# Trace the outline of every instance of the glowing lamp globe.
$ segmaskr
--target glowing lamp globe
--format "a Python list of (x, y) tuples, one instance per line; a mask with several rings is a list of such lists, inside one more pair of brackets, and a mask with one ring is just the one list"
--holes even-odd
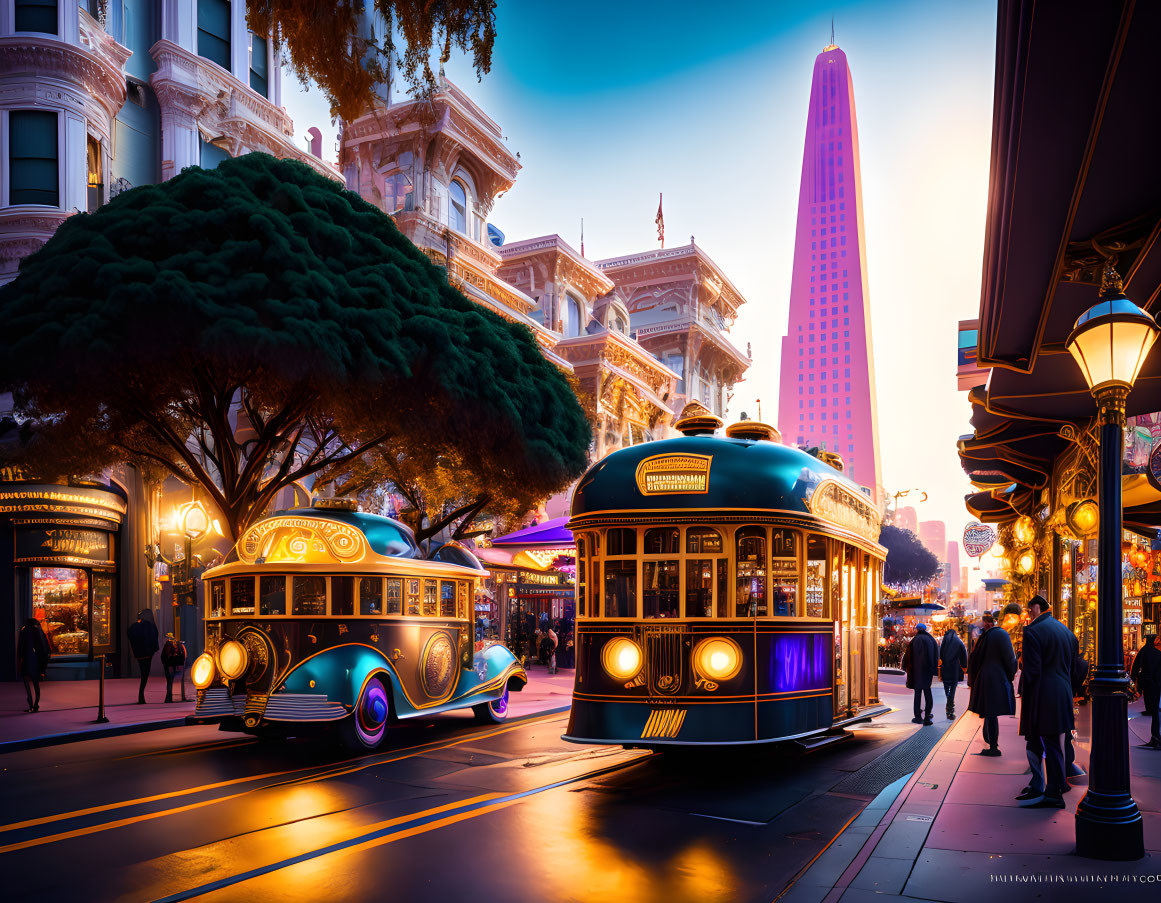
[(1031, 517), (1025, 516), (1021, 516), (1016, 522), (1014, 526), (1014, 534), (1017, 540), (1023, 544), (1029, 544), (1035, 539), (1035, 527)]
[(1098, 395), (1113, 389), (1131, 390), (1159, 332), (1155, 319), (1117, 290), (1102, 296), (1099, 302), (1079, 317), (1067, 341), (1068, 350), (1078, 365), (1092, 393)]
[(1097, 503), (1091, 499), (1087, 499), (1072, 502), (1066, 510), (1066, 520), (1069, 527), (1078, 538), (1091, 534), (1097, 527), (1099, 523), (1099, 509)]
[(182, 505), (177, 511), (177, 518), (180, 531), (193, 539), (197, 539), (206, 534), (211, 529), (211, 520), (205, 506), (199, 501), (193, 501)]
[(1035, 569), (1036, 563), (1035, 557), (1032, 551), (1029, 549), (1020, 552), (1017, 556), (1015, 562), (1016, 570), (1021, 574), (1026, 576), (1032, 574)]

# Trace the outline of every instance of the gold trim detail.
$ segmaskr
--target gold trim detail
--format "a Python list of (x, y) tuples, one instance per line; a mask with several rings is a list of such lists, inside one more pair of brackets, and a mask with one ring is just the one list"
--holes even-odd
[(236, 546), (239, 559), (247, 564), (253, 564), (261, 559), (262, 563), (328, 563), (348, 564), (360, 562), (367, 553), (367, 542), (361, 531), (338, 521), (316, 517), (287, 516), (269, 518), (248, 529)]
[(639, 464), (634, 475), (639, 492), (646, 496), (673, 494), (708, 494), (708, 480), (713, 456), (697, 454), (666, 454), (645, 458)]
[(684, 709), (654, 709), (647, 720), (641, 734), (641, 738), (673, 738), (678, 736), (688, 711)]
[(878, 513), (871, 502), (835, 480), (827, 479), (818, 484), (807, 501), (807, 506), (811, 514), (825, 521), (854, 532), (860, 536), (873, 542), (877, 542), (880, 532), (880, 521)]

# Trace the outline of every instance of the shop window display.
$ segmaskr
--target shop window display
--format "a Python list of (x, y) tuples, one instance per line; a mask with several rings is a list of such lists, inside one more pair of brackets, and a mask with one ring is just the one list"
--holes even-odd
[(107, 575), (95, 574), (93, 578), (93, 591), (91, 623), (92, 627), (92, 646), (97, 647), (109, 647), (113, 645), (112, 616), (114, 586), (112, 577)]
[(88, 654), (90, 639), (89, 575), (83, 570), (64, 568), (38, 568), (33, 568), (32, 582), (33, 615), (41, 620), (53, 655)]

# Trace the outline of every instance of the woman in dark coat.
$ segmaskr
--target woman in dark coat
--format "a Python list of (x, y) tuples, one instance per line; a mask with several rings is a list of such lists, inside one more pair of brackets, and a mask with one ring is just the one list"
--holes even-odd
[(17, 658), (18, 671), (24, 681), (28, 703), (27, 712), (39, 712), (40, 682), (45, 674), (50, 655), (50, 646), (37, 618), (29, 618), (21, 630), (18, 640)]
[(138, 704), (146, 704), (144, 693), (149, 676), (153, 657), (159, 649), (158, 634), (152, 611), (144, 608), (139, 614), (138, 619), (129, 627), (127, 632), (132, 654), (137, 659), (140, 670), (139, 696)]
[(940, 644), (939, 659), (941, 680), (945, 689), (946, 707), (946, 716), (949, 720), (955, 717), (955, 695), (958, 683), (962, 681), (967, 667), (967, 649), (956, 631), (949, 629), (945, 633)]
[(984, 718), (983, 737), (988, 747), (977, 754), (987, 756), (1001, 756), (998, 746), (998, 716), (1015, 714), (1015, 701), (1012, 683), (1016, 672), (1016, 659), (1010, 636), (1003, 628), (995, 626), (994, 618), (989, 615), (984, 617), (985, 630), (976, 642), (968, 664), (969, 710)]

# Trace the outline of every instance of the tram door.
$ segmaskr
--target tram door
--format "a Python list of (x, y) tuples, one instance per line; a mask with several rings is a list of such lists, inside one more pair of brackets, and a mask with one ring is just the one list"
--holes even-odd
[(849, 603), (849, 596), (845, 596), (844, 591), (843, 545), (832, 540), (829, 573), (831, 586), (829, 598), (834, 640), (834, 716), (842, 716), (847, 712), (849, 695), (847, 659), (849, 658), (848, 645), (845, 628), (849, 621), (849, 613), (844, 614), (844, 605)]
[(848, 668), (849, 680), (849, 704), (852, 710), (856, 710), (864, 704), (866, 699), (864, 659), (867, 653), (865, 646), (865, 632), (862, 628), (862, 617), (863, 607), (861, 595), (863, 584), (860, 575), (860, 562), (861, 554), (855, 550), (848, 547), (844, 551), (845, 557), (844, 592), (848, 598), (844, 603), (844, 609), (847, 613), (847, 634), (849, 638), (848, 646), (850, 653)]

